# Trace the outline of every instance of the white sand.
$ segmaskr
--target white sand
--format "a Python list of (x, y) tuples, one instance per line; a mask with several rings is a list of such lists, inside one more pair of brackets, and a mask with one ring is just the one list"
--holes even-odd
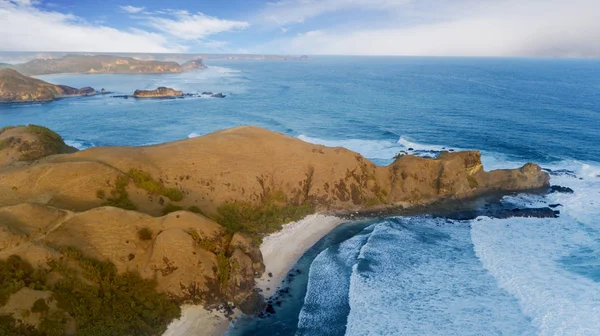
[(230, 323), (228, 319), (223, 313), (216, 311), (211, 311), (207, 310), (201, 306), (193, 305), (185, 305), (181, 307), (182, 311), (182, 314), (180, 318), (171, 322), (163, 336), (220, 336), (224, 335), (229, 327)]
[[(336, 217), (317, 214), (306, 217), (299, 221), (290, 223), (284, 226), (281, 231), (272, 234), (264, 238), (260, 249), (262, 253), (266, 270), (262, 277), (256, 280), (256, 287), (261, 289), (264, 297), (268, 298), (274, 294), (289, 271), (306, 251), (335, 227), (347, 221)], [(185, 305), (182, 309), (182, 316), (170, 324), (163, 336), (221, 336), (225, 334), (230, 325), (230, 321), (220, 312), (207, 310), (201, 306)], [(239, 316), (241, 312), (237, 311), (234, 318)], [(267, 276), (272, 272), (272, 277)]]
[[(285, 225), (281, 231), (272, 234), (264, 238), (260, 249), (262, 253), (266, 270), (262, 277), (256, 280), (256, 287), (261, 289), (264, 297), (269, 298), (274, 294), (289, 271), (306, 251), (335, 227), (347, 221), (337, 217), (314, 214), (306, 217), (302, 220)], [(272, 272), (272, 277), (267, 276)]]

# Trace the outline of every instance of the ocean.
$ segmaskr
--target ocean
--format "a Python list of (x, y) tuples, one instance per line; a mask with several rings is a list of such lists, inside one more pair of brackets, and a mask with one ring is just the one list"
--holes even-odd
[(514, 168), (532, 160), (551, 172), (551, 184), (572, 188), (574, 193), (528, 194), (505, 196), (501, 201), (505, 206), (518, 208), (555, 206), (560, 212), (559, 218), (494, 218), (482, 216), (470, 221), (422, 216), (379, 218), (340, 225), (307, 252), (293, 269), (301, 272), (285, 281), (290, 290), (274, 302), (276, 314), (267, 318), (239, 321), (229, 332), (234, 335), (600, 335), (600, 60), (542, 59), (374, 57), (314, 57), (305, 62), (273, 61), (207, 61), (208, 69), (192, 73), (161, 75), (64, 75), (40, 76), (46, 81), (78, 87), (88, 86), (128, 95), (136, 89), (153, 89), (162, 85), (190, 92), (212, 91), (227, 94), (227, 98), (195, 98), (143, 101), (102, 96), (64, 99), (47, 104), (0, 105), (0, 126), (32, 123), (49, 127), (58, 132), (72, 145), (81, 149), (93, 146), (146, 145), (187, 138), (238, 125), (257, 125), (311, 142), (332, 146), (343, 146), (360, 153), (380, 165), (389, 164), (398, 152), (404, 150), (419, 155), (434, 155), (443, 150), (480, 149), (485, 169)]

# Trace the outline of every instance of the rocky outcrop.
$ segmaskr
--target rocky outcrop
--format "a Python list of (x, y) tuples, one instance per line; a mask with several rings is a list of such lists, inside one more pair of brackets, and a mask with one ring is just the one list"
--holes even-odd
[(71, 73), (87, 73), (91, 74), (104, 73), (123, 74), (146, 73), (177, 73), (205, 68), (201, 60), (190, 61), (182, 65), (175, 62), (157, 61), (147, 61), (135, 59), (131, 57), (127, 57), (106, 55), (68, 55), (61, 58), (51, 59), (37, 59), (26, 63), (13, 65), (10, 67), (27, 75), (34, 76), (48, 74)]
[(44, 127), (33, 125), (27, 126), (7, 127), (0, 130), (0, 169), (7, 166), (23, 164), (51, 155), (60, 154), (72, 153), (78, 150), (65, 144), (63, 140), (59, 135)]
[(211, 97), (214, 98), (224, 98), (227, 96), (222, 94), (223, 93), (215, 93), (217, 94), (212, 94)]
[(183, 92), (169, 88), (164, 87), (160, 87), (155, 90), (136, 90), (133, 95), (136, 98), (162, 98), (179, 97), (183, 97)]
[(37, 79), (25, 76), (14, 70), (3, 67), (0, 71), (0, 103), (5, 102), (45, 102), (60, 98), (74, 96), (85, 96), (97, 94), (95, 90), (89, 87), (78, 89), (62, 85), (56, 85)]
[(183, 63), (181, 66), (181, 70), (184, 71), (192, 71), (200, 69), (203, 69), (208, 68), (204, 64), (202, 59), (195, 59), (197, 60), (193, 60)]

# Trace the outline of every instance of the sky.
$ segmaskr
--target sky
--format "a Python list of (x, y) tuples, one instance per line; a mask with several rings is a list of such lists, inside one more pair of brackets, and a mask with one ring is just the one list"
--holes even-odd
[(526, 57), (600, 57), (600, 0), (267, 0), (143, 0), (0, 0), (0, 51), (137, 52), (162, 53), (248, 53), (259, 54), (463, 56)]

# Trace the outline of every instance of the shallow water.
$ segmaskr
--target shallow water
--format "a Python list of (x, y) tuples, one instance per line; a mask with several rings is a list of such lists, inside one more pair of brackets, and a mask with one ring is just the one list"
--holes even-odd
[(384, 218), (376, 221), (342, 226), (308, 252), (296, 267), (304, 271), (293, 279), (291, 295), (275, 308), (277, 313), (268, 319), (241, 322), (231, 333), (237, 335), (262, 333), (288, 335), (596, 335), (600, 334), (600, 113), (600, 60), (352, 57), (316, 57), (307, 62), (210, 61), (206, 71), (167, 75), (74, 75), (42, 76), (46, 80), (75, 87), (92, 86), (121, 94), (167, 85), (188, 92), (214, 91), (229, 95), (225, 99), (203, 98), (140, 101), (100, 97), (66, 99), (46, 104), (0, 106), (0, 126), (33, 123), (47, 126), (60, 132), (70, 143), (81, 148), (97, 145), (145, 145), (200, 135), (227, 127), (248, 124), (263, 126), (311, 142), (352, 148), (378, 164), (388, 164), (401, 149), (419, 155), (435, 155), (443, 149), (481, 149), (485, 169), (510, 168), (532, 160), (553, 171), (551, 183), (573, 188), (574, 194), (524, 195), (505, 197), (502, 201), (509, 207), (536, 207), (559, 204), (560, 218), (551, 219), (514, 218), (455, 221), (425, 217)]

